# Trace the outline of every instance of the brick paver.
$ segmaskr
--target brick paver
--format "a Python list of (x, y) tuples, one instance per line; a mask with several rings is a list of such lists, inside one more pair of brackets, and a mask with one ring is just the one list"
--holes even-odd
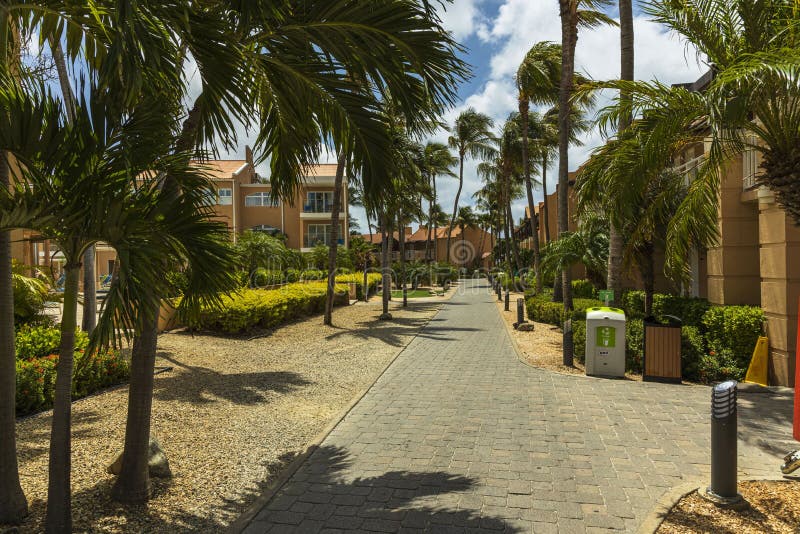
[[(413, 341), (344, 420), (245, 529), (247, 533), (308, 532), (565, 532), (634, 531), (668, 488), (691, 481), (699, 485), (709, 477), (709, 388), (577, 377), (533, 369), (518, 361), (485, 280), (461, 282), (463, 288)], [(740, 440), (740, 470), (743, 475), (776, 475), (778, 449), (770, 455), (757, 445), (771, 436)], [(748, 416), (756, 420), (757, 406), (766, 406), (780, 439), (788, 439), (789, 401), (763, 397), (741, 415), (745, 435)]]

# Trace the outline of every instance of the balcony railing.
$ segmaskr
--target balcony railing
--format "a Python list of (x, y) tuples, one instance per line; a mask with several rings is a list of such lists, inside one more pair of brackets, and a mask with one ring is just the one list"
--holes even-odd
[[(312, 248), (318, 244), (322, 244), (326, 246), (330, 246), (332, 240), (331, 240), (330, 236), (313, 236), (305, 235), (304, 238), (304, 248)], [(344, 243), (344, 238), (337, 239), (337, 244), (343, 247)]]
[(314, 204), (304, 204), (303, 211), (305, 213), (331, 213), (333, 205), (326, 203), (322, 205)]
[(705, 155), (699, 155), (679, 165), (673, 166), (672, 171), (687, 178), (687, 184), (694, 180), (696, 176), (698, 167), (700, 166), (705, 158)]

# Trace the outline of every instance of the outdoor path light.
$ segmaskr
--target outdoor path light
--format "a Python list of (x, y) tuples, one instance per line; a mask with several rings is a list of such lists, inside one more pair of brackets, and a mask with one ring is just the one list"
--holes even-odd
[(738, 450), (737, 435), (737, 383), (734, 379), (715, 385), (712, 389), (711, 418), (711, 484), (703, 494), (705, 498), (716, 504), (724, 506), (732, 506), (744, 503), (742, 496), (737, 491)]

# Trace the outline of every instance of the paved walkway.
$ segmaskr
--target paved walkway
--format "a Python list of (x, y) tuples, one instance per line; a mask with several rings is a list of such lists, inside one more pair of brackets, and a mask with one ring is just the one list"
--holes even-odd
[[(707, 482), (709, 469), (709, 388), (575, 377), (533, 369), (519, 362), (484, 281), (462, 281), (463, 288), (440, 312), (245, 530), (249, 533), (370, 531), (389, 532), (590, 532), (612, 530), (635, 531), (661, 496), (670, 488), (690, 481)], [(765, 395), (744, 401), (739, 417), (789, 440), (790, 402)], [(776, 476), (780, 450), (766, 451), (759, 439), (745, 432), (747, 439), (740, 442), (740, 473)]]

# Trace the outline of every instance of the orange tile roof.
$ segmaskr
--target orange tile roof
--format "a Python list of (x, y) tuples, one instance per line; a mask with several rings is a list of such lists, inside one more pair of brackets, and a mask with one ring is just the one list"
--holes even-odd
[(240, 169), (249, 162), (245, 160), (208, 160), (206, 161), (192, 160), (192, 163), (202, 166), (212, 179), (231, 179), (236, 171)]
[[(423, 242), (427, 240), (428, 233), (426, 227), (421, 227), (406, 239), (407, 242)], [(447, 239), (447, 227), (438, 227), (436, 230), (436, 239)], [(450, 238), (454, 238), (461, 235), (461, 229), (458, 227), (454, 227)], [(431, 233), (431, 239), (434, 240), (433, 231)]]
[[(378, 245), (382, 245), (382, 236), (380, 232), (376, 232), (371, 235), (369, 234), (362, 234), (362, 238), (366, 241), (373, 244)], [(399, 240), (399, 236), (398, 232), (393, 232), (392, 236), (394, 240)]]
[(335, 176), (337, 169), (337, 164), (317, 164), (319, 165), (314, 165), (308, 168), (306, 174), (307, 177), (331, 177)]

